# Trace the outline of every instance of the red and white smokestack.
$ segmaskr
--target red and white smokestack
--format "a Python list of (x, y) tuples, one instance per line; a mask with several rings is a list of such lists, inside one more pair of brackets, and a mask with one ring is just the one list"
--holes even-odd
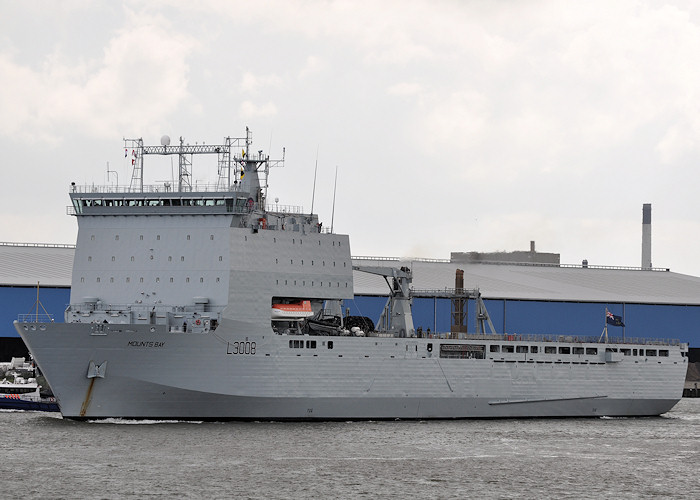
[(649, 203), (643, 205), (642, 230), (642, 252), (641, 267), (644, 269), (652, 269), (651, 256), (651, 204)]

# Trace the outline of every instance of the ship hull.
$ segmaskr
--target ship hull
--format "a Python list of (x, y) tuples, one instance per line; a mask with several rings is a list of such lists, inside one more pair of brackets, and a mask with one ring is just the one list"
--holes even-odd
[(242, 335), (222, 330), (201, 334), (173, 333), (154, 326), (136, 325), (47, 324), (15, 323), (18, 330), (53, 389), (64, 417), (75, 419), (126, 418), (212, 420), (454, 419), (482, 418), (634, 416), (658, 415), (671, 409), (681, 398), (687, 364), (677, 346), (663, 346), (670, 354), (664, 358), (626, 357), (606, 362), (605, 344), (588, 344), (600, 346), (597, 356), (487, 355), (482, 359), (446, 359), (439, 356), (441, 343), (482, 345), (522, 345), (526, 342), (423, 339), (328, 337), (292, 335)]

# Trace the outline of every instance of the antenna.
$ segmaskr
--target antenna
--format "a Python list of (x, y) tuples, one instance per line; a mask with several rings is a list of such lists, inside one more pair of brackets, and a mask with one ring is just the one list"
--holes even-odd
[(317, 146), (316, 162), (315, 164), (314, 179), (312, 195), (311, 214), (313, 214), (314, 201), (315, 197), (316, 178), (317, 174), (318, 160), (318, 155), (319, 147)]
[(110, 168), (109, 161), (106, 162), (107, 172), (107, 182), (109, 182), (109, 174), (111, 173), (115, 174), (116, 178), (116, 184), (118, 187), (118, 173), (115, 171), (108, 169)]
[(332, 212), (331, 229), (331, 233), (333, 233), (334, 221), (334, 216), (335, 204), (336, 196), (337, 178), (337, 174), (338, 168), (336, 165), (335, 175), (334, 186), (333, 205)]

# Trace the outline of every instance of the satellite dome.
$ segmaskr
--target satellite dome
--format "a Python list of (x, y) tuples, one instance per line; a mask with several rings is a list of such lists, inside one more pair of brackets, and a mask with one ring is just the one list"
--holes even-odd
[(167, 135), (163, 135), (161, 138), (160, 142), (162, 146), (169, 146), (170, 144), (170, 137)]

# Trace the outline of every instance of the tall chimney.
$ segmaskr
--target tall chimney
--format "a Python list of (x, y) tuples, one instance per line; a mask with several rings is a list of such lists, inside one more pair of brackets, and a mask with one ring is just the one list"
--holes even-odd
[(642, 250), (641, 267), (644, 269), (652, 269), (651, 256), (651, 203), (647, 203), (643, 204), (642, 233)]

